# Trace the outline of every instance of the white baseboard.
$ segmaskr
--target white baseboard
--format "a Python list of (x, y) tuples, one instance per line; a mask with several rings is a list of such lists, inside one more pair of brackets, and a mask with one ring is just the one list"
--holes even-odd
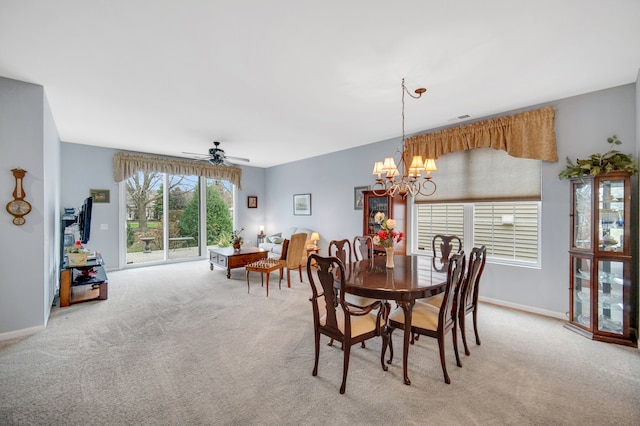
[(532, 307), (503, 301), (504, 300), (495, 299), (484, 297), (479, 297), (479, 301), (487, 303), (510, 308), (540, 315), (555, 318), (562, 320), (568, 320), (567, 315), (564, 313), (556, 312)]
[(4, 341), (27, 336), (33, 335), (41, 332), (45, 330), (46, 326), (43, 325), (41, 326), (32, 327), (19, 330), (12, 331), (0, 334), (0, 341)]

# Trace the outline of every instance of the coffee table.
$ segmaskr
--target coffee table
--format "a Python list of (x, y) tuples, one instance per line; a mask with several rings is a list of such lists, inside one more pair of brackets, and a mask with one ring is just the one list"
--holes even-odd
[[(266, 298), (269, 294), (269, 281), (270, 273), (277, 270), (283, 271), (282, 270), (285, 266), (285, 262), (281, 260), (275, 259), (270, 259), (266, 258), (268, 259), (259, 260), (251, 263), (245, 266), (247, 282), (248, 294), (250, 289), (249, 276), (249, 272), (253, 271), (261, 273), (261, 282), (264, 286), (264, 274), (266, 274)], [(279, 288), (281, 288), (282, 272), (280, 274)]]
[(215, 265), (227, 270), (227, 278), (229, 279), (231, 275), (231, 269), (240, 268), (245, 266), (250, 263), (267, 258), (268, 254), (266, 250), (257, 247), (243, 246), (241, 249), (236, 251), (233, 247), (215, 248), (209, 249), (210, 255), (209, 264), (210, 262), (210, 269), (213, 270)]

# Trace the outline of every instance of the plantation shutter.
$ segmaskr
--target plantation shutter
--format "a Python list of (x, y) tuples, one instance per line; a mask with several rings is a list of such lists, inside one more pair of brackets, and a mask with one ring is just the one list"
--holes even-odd
[(525, 202), (523, 203), (479, 203), (474, 205), (474, 246), (478, 247), (484, 244), (487, 248), (487, 256), (498, 258), (536, 262), (538, 258), (538, 202)]
[(464, 243), (464, 208), (463, 204), (423, 204), (417, 206), (417, 224), (418, 228), (417, 237), (417, 249), (432, 252), (432, 243), (433, 237), (437, 234), (452, 235), (458, 235)]

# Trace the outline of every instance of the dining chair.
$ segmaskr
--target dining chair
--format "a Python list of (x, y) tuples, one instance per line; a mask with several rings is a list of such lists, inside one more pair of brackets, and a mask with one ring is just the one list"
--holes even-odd
[(373, 239), (369, 234), (364, 236), (355, 236), (353, 243), (353, 248), (355, 260), (359, 260), (370, 259), (373, 255)]
[[(448, 261), (452, 253), (454, 254), (462, 252), (463, 248), (461, 239), (455, 235), (451, 235), (435, 234), (432, 240), (432, 265), (434, 270), (440, 272), (446, 271), (448, 267)], [(416, 303), (429, 303), (438, 307), (442, 304), (443, 293), (440, 294), (426, 298), (416, 300)], [(411, 341), (412, 345), (420, 336), (416, 334), (412, 334)]]
[[(332, 240), (329, 245), (329, 256), (333, 256), (337, 257), (342, 261), (344, 265), (350, 264), (357, 260), (357, 255), (351, 251), (352, 245), (348, 239), (344, 239), (340, 240)], [(348, 293), (345, 296), (347, 303), (356, 306), (365, 306), (373, 304), (377, 300)], [(351, 268), (347, 268), (347, 274), (346, 279), (349, 280)], [(362, 347), (365, 347), (365, 343), (362, 341)], [(372, 244), (372, 238), (370, 237)]]
[[(461, 284), (464, 278), (465, 262), (465, 255), (463, 251), (452, 256), (448, 263), (447, 280), (443, 296), (443, 301), (439, 308), (426, 303), (415, 304), (412, 311), (411, 325), (405, 324), (404, 310), (399, 306), (388, 315), (388, 344), (390, 352), (389, 365), (392, 361), (393, 355), (392, 333), (396, 328), (403, 329), (409, 326), (412, 333), (437, 339), (444, 378), (445, 383), (450, 384), (450, 378), (447, 372), (445, 356), (445, 338), (447, 333), (451, 331), (457, 367), (462, 367), (457, 346), (457, 328), (459, 293)], [(382, 354), (383, 358), (387, 346), (383, 344)]]
[(289, 239), (284, 239), (282, 243), (282, 250), (280, 258), (278, 260), (281, 266), (280, 270), (280, 274), (279, 287), (281, 290), (281, 285), (283, 274), (283, 270), (286, 266), (286, 262), (289, 244)]
[[(325, 257), (313, 253), (307, 259), (307, 273), (312, 292), (311, 298), (313, 314), (315, 353), (314, 365), (312, 375), (317, 377), (318, 369), (321, 334), (330, 338), (329, 346), (335, 340), (342, 343), (343, 361), (343, 375), (340, 393), (344, 394), (345, 390), (351, 349), (353, 345), (383, 334), (381, 329), (385, 326), (383, 313), (384, 307), (379, 300), (368, 306), (356, 307), (345, 302), (345, 279), (344, 266), (341, 260), (335, 256)], [(336, 276), (340, 276), (337, 299), (334, 290)], [(385, 370), (383, 352), (380, 359), (381, 367)], [(316, 267), (310, 267), (315, 262)]]
[(457, 235), (450, 235), (436, 234), (432, 240), (432, 264), (435, 271), (442, 272), (447, 270), (448, 260), (452, 254), (459, 253), (463, 250), (462, 240)]
[(466, 356), (470, 355), (466, 339), (465, 318), (469, 313), (473, 313), (473, 326), (477, 345), (481, 344), (479, 337), (477, 323), (477, 314), (479, 287), (480, 281), (486, 262), (486, 248), (484, 245), (478, 248), (474, 247), (470, 253), (466, 279), (463, 284), (461, 290), (459, 314), (458, 321)]
[[(470, 353), (466, 340), (466, 323), (465, 319), (468, 314), (473, 312), (473, 324), (476, 340), (476, 344), (481, 345), (477, 327), (477, 310), (480, 279), (486, 262), (486, 248), (484, 245), (480, 247), (474, 247), (470, 254), (465, 278), (461, 286), (460, 294), (459, 315), (458, 322), (465, 350), (467, 357)], [(431, 297), (417, 300), (417, 303), (428, 303), (439, 308), (442, 302), (442, 293)]]
[[(290, 282), (290, 271), (293, 269), (298, 269), (301, 283), (303, 282), (302, 269), (303, 259), (305, 252), (305, 246), (307, 235), (306, 233), (299, 233), (291, 235), (291, 236), (286, 253), (286, 258), (284, 262), (284, 266), (287, 270), (287, 283), (289, 288), (291, 287)], [(283, 273), (281, 268), (281, 278)], [(283, 254), (284, 252), (284, 246), (283, 248)]]
[[(328, 255), (336, 257), (342, 261), (343, 265), (351, 264), (353, 260), (350, 241), (347, 239), (342, 239), (340, 240), (331, 240), (328, 247)], [(367, 299), (351, 294), (347, 294), (345, 297), (347, 303), (356, 306), (366, 306), (376, 301), (373, 299)], [(334, 275), (336, 275), (336, 283), (340, 282), (340, 270), (336, 269), (334, 271)], [(335, 285), (334, 290), (336, 293), (336, 303), (338, 297), (339, 285)], [(365, 348), (365, 342), (362, 340), (362, 347)], [(351, 268), (347, 268), (349, 272), (345, 272), (349, 275)], [(347, 281), (350, 278), (347, 274)], [(330, 341), (330, 345), (334, 342)]]
[(342, 239), (340, 240), (331, 240), (328, 247), (328, 256), (334, 256), (341, 260), (344, 265), (353, 263), (352, 250), (351, 242), (347, 239)]

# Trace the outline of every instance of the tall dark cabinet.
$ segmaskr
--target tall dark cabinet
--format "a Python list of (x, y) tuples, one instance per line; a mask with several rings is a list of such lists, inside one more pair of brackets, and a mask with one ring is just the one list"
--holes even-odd
[[(385, 217), (394, 219), (397, 223), (396, 232), (403, 232), (406, 236), (406, 202), (399, 197), (383, 196), (376, 195), (373, 191), (363, 191), (364, 198), (363, 235), (375, 235), (380, 229), (379, 224), (375, 223), (374, 217), (376, 212), (383, 212)], [(400, 243), (395, 244), (395, 254), (403, 255), (406, 253), (405, 238)], [(381, 254), (385, 253), (384, 247), (374, 246), (374, 252)]]
[(571, 199), (570, 232), (571, 236), (570, 257), (570, 303), (569, 320), (566, 327), (594, 340), (637, 346), (638, 300), (637, 239), (638, 234), (637, 215), (631, 199), (631, 174), (623, 172), (611, 172), (607, 174), (571, 179)]

